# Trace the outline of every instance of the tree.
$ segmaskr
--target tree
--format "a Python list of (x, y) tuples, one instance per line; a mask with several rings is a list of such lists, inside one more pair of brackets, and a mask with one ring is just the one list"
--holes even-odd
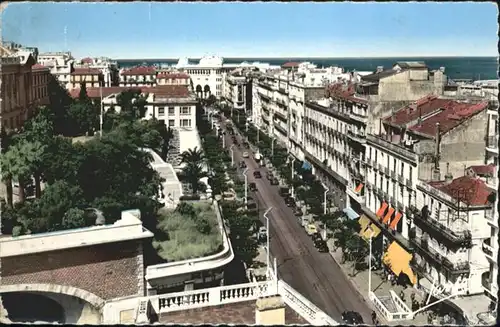
[(88, 225), (90, 225), (88, 220), (86, 219), (86, 215), (85, 211), (79, 208), (70, 208), (69, 210), (65, 212), (64, 216), (62, 218), (62, 225), (63, 229), (71, 229), (84, 227)]
[(6, 187), (6, 197), (7, 195), (6, 204), (12, 209), (13, 203), (12, 172), (10, 171), (8, 166), (5, 166), (6, 163), (3, 159), (4, 155), (8, 152), (11, 145), (12, 145), (12, 141), (13, 133), (11, 132), (7, 132), (2, 126), (0, 131), (1, 153), (0, 164), (2, 180)]
[(78, 101), (70, 105), (67, 113), (69, 126), (71, 126), (71, 132), (69, 132), (69, 136), (75, 136), (84, 135), (88, 133), (92, 133), (97, 128), (99, 120), (99, 112), (92, 102), (88, 101)]
[(347, 252), (349, 256), (353, 262), (353, 270), (352, 274), (354, 275), (356, 271), (360, 269), (360, 264), (364, 264), (365, 260), (369, 253), (369, 250), (366, 242), (356, 233), (352, 233), (352, 237), (348, 239), (346, 244)]
[(200, 180), (205, 177), (209, 177), (207, 173), (203, 171), (201, 164), (194, 162), (189, 162), (183, 169), (183, 173), (186, 180), (191, 186), (192, 188), (193, 194), (197, 194), (198, 191), (200, 187), (199, 184), (200, 184)]
[(79, 102), (85, 103), (90, 102), (90, 100), (87, 93), (86, 87), (86, 83), (85, 82), (81, 82), (83, 83), (80, 83), (80, 87), (79, 96), (78, 98)]
[(199, 165), (201, 165), (205, 160), (205, 158), (201, 149), (198, 149), (198, 147), (193, 148), (195, 149), (190, 149), (186, 151), (185, 151), (181, 154), (182, 162), (187, 164), (192, 163)]
[(147, 95), (142, 95), (140, 90), (136, 90), (130, 89), (119, 94), (116, 99), (117, 100), (117, 104), (121, 109), (120, 113), (126, 120), (133, 121), (144, 117), (146, 112), (147, 99)]
[(67, 112), (70, 105), (73, 101), (65, 87), (61, 85), (55, 76), (50, 75), (48, 84), (49, 106), (50, 110), (53, 114), (54, 130), (55, 134), (67, 135), (70, 130), (70, 126), (67, 125)]

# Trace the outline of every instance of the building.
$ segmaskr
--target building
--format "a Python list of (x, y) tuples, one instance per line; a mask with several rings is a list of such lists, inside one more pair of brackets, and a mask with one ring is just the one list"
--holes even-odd
[(73, 68), (73, 69), (70, 75), (70, 89), (80, 88), (81, 84), (85, 84), (86, 88), (90, 88), (103, 86), (104, 82), (104, 76), (100, 69), (94, 68), (85, 67), (83, 68)]
[[(232, 108), (236, 110), (247, 111), (247, 103), (249, 84), (249, 79), (242, 70), (236, 70), (225, 75), (225, 83), (223, 84), (224, 88), (222, 94), (222, 96), (227, 103)], [(251, 93), (251, 87), (250, 90)]]
[(1, 107), (1, 121), (3, 127), (10, 130), (19, 129), (30, 116), (33, 112), (33, 106), (31, 94), (33, 80), (31, 68), (35, 63), (34, 58), (28, 53), (24, 55), (17, 51), (16, 56), (10, 57), (0, 57), (0, 63), (2, 68), (1, 73), (1, 92), (2, 96)]
[(48, 105), (50, 101), (49, 98), (48, 84), (51, 77), (49, 68), (40, 64), (34, 64), (32, 67), (32, 80), (31, 96), (32, 102), (35, 107), (37, 106)]
[(186, 73), (172, 72), (169, 71), (165, 72), (159, 72), (157, 76), (156, 77), (156, 83), (158, 86), (165, 85), (174, 85), (191, 86), (190, 79), (189, 75), (185, 74)]
[(468, 83), (461, 83), (457, 88), (457, 95), (459, 96), (476, 97), (480, 97), (484, 98), (488, 100), (498, 101), (498, 86), (499, 80), (479, 80)]
[(415, 265), (430, 285), (435, 280), (440, 291), (445, 294), (455, 294), (464, 295), (483, 294), (483, 285), (485, 280), (489, 280), (490, 268), (490, 262), (496, 262), (498, 253), (493, 253), (492, 243), (497, 243), (497, 235), (491, 235), (491, 227), (485, 216), (492, 211), (494, 203), (494, 191), (486, 186), (485, 182), (478, 178), (467, 176), (463, 176), (452, 180), (450, 176), (443, 181), (434, 181), (430, 182), (420, 181), (417, 184), (416, 203), (417, 207), (413, 207), (414, 215), (413, 221), (415, 226), (410, 233), (410, 239), (416, 248)]
[(118, 72), (117, 63), (108, 58), (103, 57), (97, 58), (91, 58), (87, 57), (82, 59), (78, 62), (74, 62), (74, 68), (86, 68), (99, 69), (103, 76), (103, 86), (108, 87), (115, 86), (119, 86), (118, 79)]
[(68, 90), (72, 88), (71, 78), (71, 74), (73, 70), (73, 65), (74, 59), (70, 52), (47, 52), (45, 53), (40, 53), (38, 57), (38, 63), (43, 65), (49, 67), (51, 73), (59, 82), (64, 88)]
[(119, 86), (125, 87), (146, 86), (152, 86), (156, 85), (156, 79), (157, 71), (155, 67), (141, 66), (125, 69), (121, 69), (119, 73)]

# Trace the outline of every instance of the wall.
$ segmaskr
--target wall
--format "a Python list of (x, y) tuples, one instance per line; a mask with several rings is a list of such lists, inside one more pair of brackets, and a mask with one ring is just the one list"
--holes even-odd
[(92, 293), (104, 299), (109, 299), (133, 295), (143, 295), (144, 290), (138, 281), (144, 269), (138, 258), (143, 256), (137, 240), (125, 242), (98, 245), (21, 256), (7, 257), (2, 258), (1, 285), (26, 284), (37, 283), (67, 285), (82, 289)]

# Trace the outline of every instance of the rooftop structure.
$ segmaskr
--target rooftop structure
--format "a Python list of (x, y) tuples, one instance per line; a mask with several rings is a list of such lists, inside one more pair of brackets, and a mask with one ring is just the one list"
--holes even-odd
[(494, 190), (487, 187), (486, 183), (480, 179), (468, 176), (463, 176), (450, 181), (431, 181), (427, 184), (438, 190), (451, 197), (452, 201), (457, 202), (462, 202), (467, 206), (488, 206), (492, 204), (491, 196)]

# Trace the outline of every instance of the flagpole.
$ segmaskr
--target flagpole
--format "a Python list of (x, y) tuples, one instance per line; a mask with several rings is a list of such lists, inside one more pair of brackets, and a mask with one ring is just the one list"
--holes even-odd
[(100, 133), (100, 137), (102, 137), (103, 129), (103, 101), (102, 88), (102, 84), (100, 87)]

